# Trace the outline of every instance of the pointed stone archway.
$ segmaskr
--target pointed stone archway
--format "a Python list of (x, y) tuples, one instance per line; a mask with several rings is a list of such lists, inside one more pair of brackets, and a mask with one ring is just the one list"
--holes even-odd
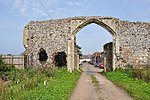
[[(115, 69), (115, 59), (117, 56), (118, 54), (119, 56), (119, 38), (117, 33), (109, 26), (101, 21), (97, 19), (90, 19), (86, 21), (78, 26), (77, 28), (73, 30), (70, 36), (70, 39), (68, 41), (68, 65), (67, 65), (69, 69), (70, 73), (71, 72), (76, 69), (78, 68), (79, 60), (76, 60), (80, 58), (79, 57), (77, 53), (76, 54), (75, 41), (75, 36), (81, 29), (90, 24), (94, 23), (102, 27), (108, 31), (112, 36), (113, 40), (113, 65), (112, 67), (114, 71)], [(104, 60), (104, 64), (106, 65), (106, 61), (105, 63), (106, 60)]]

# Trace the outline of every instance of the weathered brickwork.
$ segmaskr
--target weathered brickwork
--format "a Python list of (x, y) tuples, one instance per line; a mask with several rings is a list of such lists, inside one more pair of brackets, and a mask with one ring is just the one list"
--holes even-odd
[(38, 54), (40, 49), (43, 48), (46, 52), (48, 56), (48, 58), (45, 64), (45, 66), (54, 66), (54, 57), (57, 52), (65, 52), (67, 55), (67, 61), (68, 69), (71, 70), (75, 70), (74, 66), (76, 66), (75, 60), (77, 56), (74, 55), (75, 50), (74, 45), (75, 40), (75, 36), (79, 30), (80, 30), (87, 25), (92, 24), (90, 23), (95, 23), (99, 25), (104, 28), (112, 34), (113, 42), (113, 68), (118, 67), (123, 67), (127, 65), (127, 64), (136, 65), (150, 65), (150, 23), (142, 22), (131, 22), (120, 20), (116, 18), (110, 17), (96, 16), (86, 17), (82, 16), (84, 17), (75, 17), (71, 18), (61, 19), (42, 21), (34, 21), (28, 22), (30, 23), (25, 26), (24, 33), (24, 45), (26, 49), (26, 55), (28, 56), (28, 60), (33, 64), (29, 66), (41, 66), (41, 63), (39, 62), (39, 58)]

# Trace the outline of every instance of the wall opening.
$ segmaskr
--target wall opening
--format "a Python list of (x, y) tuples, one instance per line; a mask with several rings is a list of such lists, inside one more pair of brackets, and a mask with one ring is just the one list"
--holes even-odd
[(66, 58), (67, 56), (65, 52), (59, 52), (55, 55), (54, 59), (55, 57), (55, 66), (62, 67), (63, 66), (67, 66), (67, 62)]
[[(118, 49), (119, 48), (115, 48), (119, 45), (117, 40), (117, 38), (118, 40), (117, 35), (113, 30), (113, 29), (104, 23), (96, 19), (93, 19), (89, 20), (84, 23), (83, 23), (76, 28), (73, 32), (72, 34), (75, 38), (75, 40), (71, 40), (74, 41), (76, 43), (76, 36), (78, 36), (78, 34), (77, 34), (81, 29), (81, 32), (83, 28), (88, 26), (90, 25), (91, 27), (91, 24), (97, 25), (99, 29), (102, 28), (102, 30), (107, 31), (104, 33), (100, 33), (99, 35), (101, 36), (96, 36), (100, 38), (96, 40), (100, 41), (98, 42), (96, 42), (91, 45), (94, 46), (95, 46), (101, 42), (103, 42), (103, 43), (104, 44), (100, 46), (102, 47), (101, 48), (103, 49), (103, 45), (107, 44), (106, 43), (112, 42), (113, 45), (110, 46), (112, 46), (111, 50), (113, 51), (111, 51), (112, 55), (111, 53), (112, 58), (110, 59), (111, 61), (111, 68), (109, 65), (110, 70), (115, 69), (115, 65), (114, 61), (115, 57), (115, 54)], [(88, 35), (86, 32), (84, 37), (83, 35), (83, 40), (85, 44), (85, 46), (86, 44), (88, 48), (85, 50), (90, 50), (89, 46), (91, 43), (92, 42), (88, 42), (84, 41), (88, 39), (87, 35), (88, 37)], [(89, 39), (92, 38), (93, 35), (95, 35), (95, 33), (99, 32), (97, 31), (93, 32), (93, 29), (92, 31), (90, 30), (91, 31)], [(105, 44), (102, 40), (103, 39), (102, 35), (104, 35), (105, 39), (106, 40), (106, 39), (110, 39), (108, 41), (105, 41)], [(104, 63), (109, 63), (104, 60), (103, 64)], [(75, 61), (75, 58), (73, 58), (72, 63), (73, 63), (74, 59)], [(82, 47), (82, 45), (78, 44), (79, 42), (77, 44)], [(105, 36), (109, 36), (109, 38), (105, 37)], [(102, 51), (101, 49), (100, 51), (104, 52), (104, 50)], [(73, 49), (72, 46), (71, 48)], [(109, 66), (104, 66), (107, 67)], [(95, 41), (94, 39), (93, 41)], [(104, 59), (106, 58), (102, 58)]]
[(48, 57), (46, 52), (42, 47), (39, 51), (39, 59), (40, 63), (45, 63), (47, 61)]
[(112, 42), (112, 35), (106, 30), (102, 27), (94, 23), (92, 23), (88, 25), (83, 27), (75, 36), (76, 36), (75, 41), (80, 47), (81, 45), (83, 55), (93, 54), (95, 52), (103, 52), (103, 45), (104, 45), (109, 42)]

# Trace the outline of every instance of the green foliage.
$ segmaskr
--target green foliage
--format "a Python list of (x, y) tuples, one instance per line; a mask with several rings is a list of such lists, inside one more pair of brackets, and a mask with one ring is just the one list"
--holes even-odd
[(146, 82), (150, 82), (150, 67), (146, 67), (142, 69), (133, 69), (132, 71), (134, 79), (135, 78), (146, 81)]
[(29, 78), (23, 85), (22, 88), (25, 89), (30, 90), (35, 88), (38, 87), (38, 81), (34, 79), (30, 80)]
[(94, 85), (95, 87), (96, 85), (96, 90), (99, 90), (100, 89), (99, 85), (99, 81), (97, 79), (94, 75), (91, 75), (92, 82)]
[(129, 70), (117, 70), (112, 72), (108, 72), (104, 73), (105, 76), (117, 85), (121, 87), (127, 91), (127, 92), (133, 96), (135, 100), (150, 100), (150, 83), (148, 82), (147, 82), (141, 80), (137, 80), (135, 77), (133, 68), (131, 71), (131, 69)]
[(1, 56), (0, 54), (0, 64), (3, 64), (2, 54)]
[(36, 74), (39, 75), (37, 74), (42, 74), (42, 73), (46, 75), (47, 77), (54, 76), (57, 74), (57, 70), (56, 72), (57, 68), (46, 67), (44, 68), (36, 68)]
[[(58, 69), (56, 68), (41, 68), (33, 69), (19, 70), (9, 71), (11, 72), (7, 73), (7, 77), (12, 80), (13, 80), (13, 84), (12, 84), (8, 86), (6, 84), (5, 88), (3, 84), (2, 86), (4, 87), (0, 87), (3, 90), (7, 90), (7, 93), (4, 92), (6, 91), (0, 91), (1, 92), (0, 99), (7, 100), (67, 100), (69, 97), (76, 84), (77, 81), (80, 75), (80, 73), (79, 72), (69, 73), (66, 68), (62, 68), (64, 67)], [(44, 82), (46, 79), (48, 83), (45, 87), (44, 85)]]
[(78, 45), (76, 44), (77, 51), (79, 55), (80, 58), (82, 55), (82, 51), (81, 50), (82, 48)]
[(2, 85), (0, 82), (0, 100), (7, 100), (9, 94), (8, 90), (9, 92), (9, 87), (6, 85)]
[(7, 75), (7, 72), (9, 72), (15, 69), (15, 67), (13, 66), (7, 66), (7, 64), (3, 61), (2, 56), (1, 54), (0, 59), (0, 77), (3, 81), (7, 81), (8, 79), (6, 75)]
[(2, 56), (1, 54), (0, 57), (0, 73), (5, 72), (3, 71), (8, 71), (9, 69), (3, 61)]
[(94, 86), (98, 86), (99, 82), (98, 81), (94, 75), (91, 75), (92, 83), (94, 83)]

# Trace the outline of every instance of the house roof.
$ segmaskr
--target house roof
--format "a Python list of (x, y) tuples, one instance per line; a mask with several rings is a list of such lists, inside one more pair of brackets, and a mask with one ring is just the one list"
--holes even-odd
[(102, 52), (96, 52), (92, 54), (94, 55), (92, 56), (100, 56), (104, 53)]

